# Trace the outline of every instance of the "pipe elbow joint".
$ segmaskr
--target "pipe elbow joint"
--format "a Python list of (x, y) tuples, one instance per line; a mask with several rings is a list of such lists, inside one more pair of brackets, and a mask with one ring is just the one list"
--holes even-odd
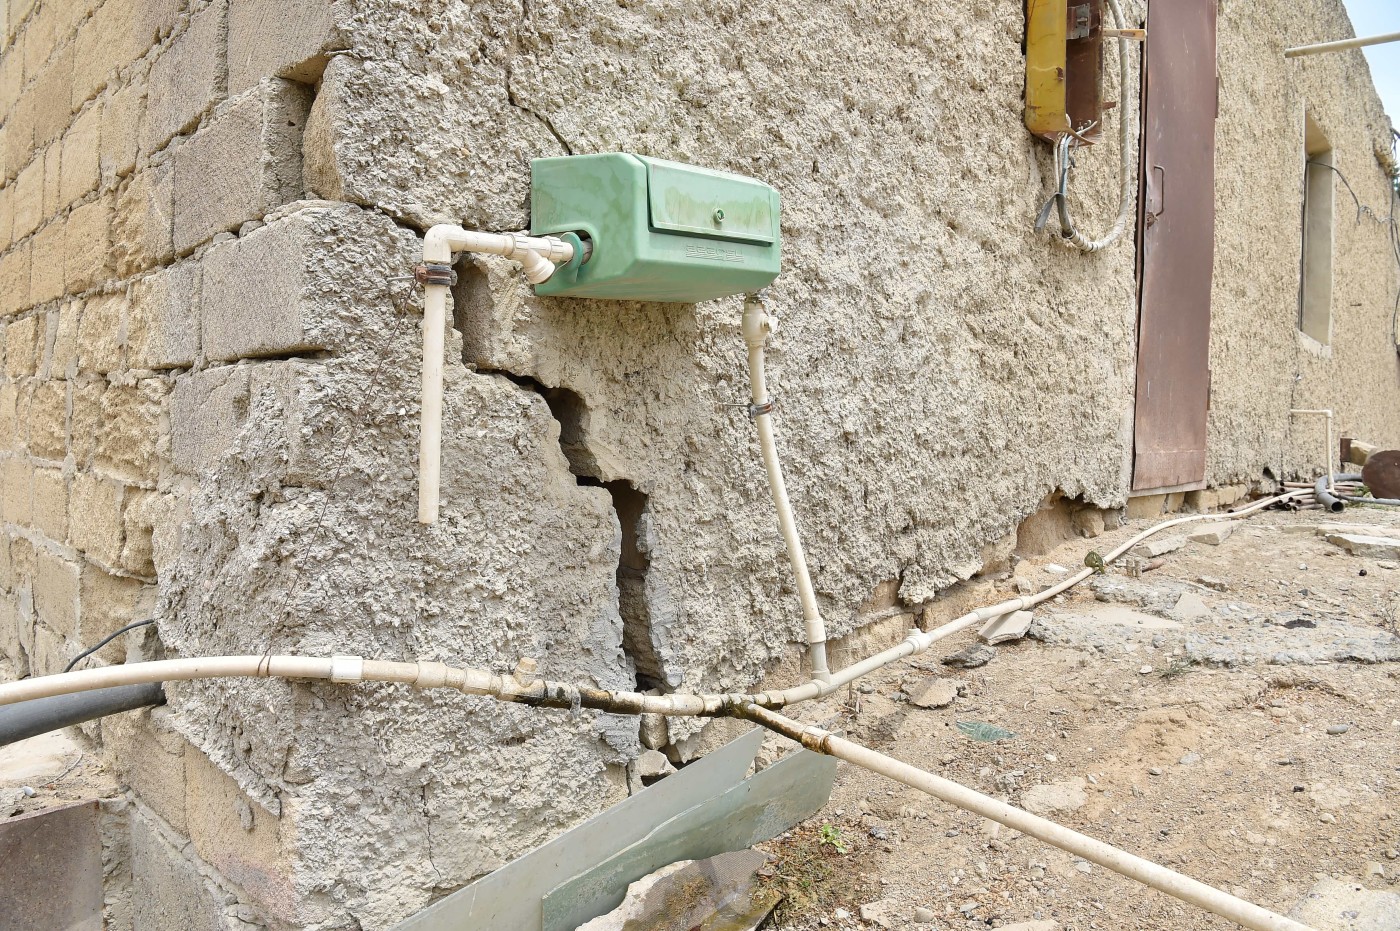
[(454, 241), (463, 237), (466, 233), (461, 227), (453, 224), (438, 224), (430, 228), (425, 236), (423, 247), (423, 260), (429, 263), (450, 264), (453, 260), (453, 249)]
[(540, 284), (548, 280), (553, 274), (556, 268), (553, 262), (532, 249), (526, 248), (517, 250), (513, 258), (521, 264), (526, 278), (532, 284)]

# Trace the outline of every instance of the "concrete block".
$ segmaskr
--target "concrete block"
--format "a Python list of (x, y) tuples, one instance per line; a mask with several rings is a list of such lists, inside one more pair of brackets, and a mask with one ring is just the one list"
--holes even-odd
[(48, 372), (51, 377), (64, 378), (76, 374), (78, 355), (78, 338), (80, 315), (82, 307), (82, 301), (71, 301), (62, 305), (57, 312), (57, 324), (53, 341), (48, 356)]
[(217, 110), (201, 129), (175, 152), (174, 219), (174, 243), (177, 253), (186, 253), (218, 232), (237, 230), (245, 221), (263, 218), (272, 208), (299, 198), (302, 191), (301, 133), (312, 101), (309, 87), (280, 79), (268, 79)]
[(219, 244), (205, 254), (201, 292), (202, 339), (205, 357), (217, 361), (314, 350), (325, 348), (316, 332), (326, 311), (317, 305), (321, 293), (313, 287), (309, 270), (315, 241), (308, 224), (294, 213), (257, 230), (235, 242)]
[(125, 499), (122, 511), (122, 547), (119, 564), (123, 570), (152, 579), (155, 575), (153, 536), (156, 524), (168, 511), (164, 497), (157, 492), (128, 488), (123, 495)]
[(12, 538), (7, 535), (0, 534), (0, 591), (11, 592), (16, 588), (15, 581), (14, 565), (11, 555)]
[(111, 277), (113, 273), (109, 236), (115, 199), (109, 194), (73, 208), (69, 213), (65, 226), (65, 247), (64, 270), (65, 288), (70, 293), (88, 289)]
[(74, 46), (70, 43), (53, 56), (45, 67), (30, 84), (23, 96), (34, 100), (34, 132), (33, 145), (36, 149), (44, 147), (57, 140), (70, 123), (73, 112), (72, 99), (74, 56)]
[[(24, 79), (24, 64), (22, 56), (15, 54), (4, 54), (0, 59), (0, 101), (11, 104), (18, 100)], [(4, 2), (0, 2), (0, 23), (5, 18), (6, 6)], [(5, 40), (2, 29), (0, 32), (0, 47), (3, 47)]]
[(189, 474), (198, 474), (218, 461), (236, 439), (246, 420), (249, 406), (249, 380), (247, 366), (215, 368), (180, 376), (171, 395), (170, 405), (171, 460), (176, 469)]
[(174, 200), (174, 161), (168, 160), (147, 167), (124, 181), (117, 189), (115, 211), (112, 223), (112, 262), (118, 277), (130, 277), (173, 258)]
[(18, 409), (19, 395), (18, 385), (8, 380), (0, 380), (0, 450), (9, 451), (17, 450), (20, 446)]
[(38, 318), (30, 316), (25, 318), (8, 323), (4, 329), (5, 371), (9, 378), (32, 377), (36, 373), (39, 356), (38, 337)]
[(0, 253), (7, 252), (14, 241), (13, 231), (14, 227), (14, 208), (15, 190), (13, 185), (8, 185), (0, 188)]
[(3, 498), (0, 502), (0, 514), (6, 522), (28, 527), (32, 522), (32, 503), (33, 467), (26, 459), (16, 456), (5, 458), (0, 466), (0, 477), (3, 477)]
[(102, 418), (102, 397), (106, 390), (106, 381), (100, 378), (85, 380), (81, 378), (70, 383), (70, 452), (80, 469), (92, 461), (96, 454), (98, 433)]
[(47, 675), (61, 672), (69, 660), (66, 637), (42, 624), (35, 624), (32, 633), (32, 643), (26, 648), (30, 659), (31, 673), (35, 675)]
[(1363, 556), (1392, 561), (1400, 560), (1400, 539), (1388, 536), (1378, 536), (1347, 533), (1327, 533), (1324, 539), (1341, 548), (1351, 555)]
[(106, 374), (120, 370), (123, 366), (126, 338), (125, 321), (128, 299), (125, 293), (91, 296), (83, 301), (78, 326), (78, 367), (81, 372)]
[(991, 619), (979, 631), (978, 637), (984, 642), (993, 645), (1019, 639), (1025, 636), (1034, 620), (1034, 614), (1029, 611), (1017, 611)]
[(189, 17), (187, 28), (178, 34), (153, 62), (147, 82), (147, 100), (140, 132), (140, 151), (150, 154), (162, 148), (173, 136), (190, 130), (224, 96), (225, 78), (224, 46), (226, 23), (226, 0), (217, 0)]
[(77, 628), (80, 567), (76, 562), (39, 548), (35, 553), (36, 568), (33, 587), (35, 609), (38, 618), (52, 630), (64, 636), (73, 636), (77, 634)]
[(65, 258), (65, 223), (63, 219), (56, 219), (35, 233), (32, 240), (30, 290), (27, 306), (42, 304), (63, 296), (65, 289), (64, 262)]
[(342, 97), (343, 68), (349, 67), (332, 61), (326, 70), (324, 79), (319, 87), (304, 129), (302, 142), (303, 162), (303, 184), (308, 195), (333, 200), (347, 200), (344, 181), (335, 148), (337, 126), (343, 126), (344, 104)]
[(54, 217), (59, 213), (63, 205), (60, 204), (61, 158), (62, 147), (60, 139), (47, 147), (42, 154), (44, 169), (43, 208), (45, 217)]
[(28, 451), (35, 457), (56, 461), (64, 460), (67, 450), (67, 382), (63, 380), (50, 380), (34, 384), (30, 392), (27, 410), (27, 430), (24, 435)]
[(289, 921), (295, 918), (295, 901), (290, 865), (282, 849), (279, 819), (240, 790), (236, 782), (198, 752), (186, 753), (186, 817), (195, 850), (202, 859), (251, 897), (254, 903), (274, 915)]
[(183, 0), (107, 0), (79, 27), (74, 44), (76, 48), (75, 67), (72, 85), (72, 100), (75, 107), (96, 96), (123, 68), (139, 59), (154, 45), (169, 34), (178, 21), (184, 4)]
[(188, 830), (185, 815), (186, 776), (184, 755), (195, 750), (175, 731), (171, 721), (173, 713), (164, 708), (155, 708), (146, 713), (115, 715), (103, 722), (103, 743), (121, 779), (132, 788), (141, 801), (176, 831), (185, 834)]
[(104, 188), (110, 187), (120, 178), (128, 176), (134, 169), (138, 152), (139, 127), (145, 100), (145, 80), (141, 76), (112, 91), (101, 101), (102, 113), (100, 132), (101, 146), (99, 158), (100, 172)]
[(199, 320), (197, 303), (198, 267), (195, 263), (184, 263), (162, 269), (132, 283), (127, 311), (127, 363), (130, 368), (159, 369), (190, 366), (193, 362), (199, 349)]
[(44, 188), (44, 159), (39, 157), (30, 162), (18, 175), (14, 183), (13, 208), (14, 212), (13, 225), (13, 238), (17, 240), (25, 237), (37, 230), (45, 218), (43, 198)]
[(123, 512), (125, 488), (122, 484), (89, 471), (81, 471), (74, 475), (70, 496), (72, 512), (75, 516), (69, 529), (69, 542), (93, 560), (111, 566), (116, 566), (120, 563), (124, 539)]
[(1147, 519), (1156, 518), (1162, 514), (1166, 508), (1168, 495), (1160, 494), (1130, 496), (1127, 503), (1126, 514), (1128, 520)]
[(28, 94), (23, 94), (10, 110), (8, 118), (0, 126), (0, 156), (3, 160), (1, 176), (6, 180), (14, 178), (22, 168), (32, 160), (35, 151), (34, 138), (34, 124), (37, 117), (37, 101)]
[(224, 895), (203, 876), (194, 862), (180, 849), (168, 842), (159, 829), (134, 806), (131, 810), (131, 859), (134, 927), (141, 929), (179, 929), (183, 931), (222, 931), (220, 918), (224, 910)]
[(28, 17), (25, 26), (23, 48), (10, 49), (10, 54), (22, 54), (24, 62), (24, 71), (26, 75), (35, 75), (41, 71), (58, 45), (57, 20), (53, 4), (44, 4)]
[(90, 106), (77, 116), (63, 137), (61, 147), (60, 177), (58, 198), (60, 206), (67, 206), (97, 187), (100, 174), (99, 144), (102, 110), (101, 106)]
[(311, 85), (321, 75), (326, 63), (324, 52), (332, 46), (334, 32), (330, 0), (306, 0), (293, 6), (278, 0), (231, 0), (229, 9), (228, 46), (229, 89), (231, 93), (237, 93), (256, 84), (262, 78), (276, 76)]
[[(94, 644), (129, 623), (151, 616), (156, 598), (155, 588), (138, 579), (115, 575), (90, 562), (85, 562), (81, 569), (79, 613), (79, 639), (86, 644)], [(97, 654), (103, 660), (110, 663), (121, 662), (125, 656), (125, 643), (119, 637)]]
[(115, 474), (138, 482), (155, 480), (158, 472), (157, 442), (159, 438), (161, 415), (168, 388), (160, 378), (141, 379), (135, 386), (111, 385), (102, 395), (99, 427), (94, 461)]
[(35, 527), (52, 540), (63, 543), (67, 538), (69, 519), (68, 488), (60, 468), (39, 468), (34, 471), (33, 484), (33, 518)]
[(30, 260), (32, 249), (31, 243), (27, 241), (11, 247), (0, 259), (0, 316), (7, 316), (31, 306), (30, 295)]
[(1236, 524), (1223, 522), (1189, 534), (1188, 539), (1193, 542), (1204, 543), (1210, 545), (1219, 545), (1229, 538), (1234, 531)]

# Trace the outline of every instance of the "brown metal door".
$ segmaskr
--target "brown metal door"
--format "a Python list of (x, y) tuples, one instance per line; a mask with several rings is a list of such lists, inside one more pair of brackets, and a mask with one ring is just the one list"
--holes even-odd
[(1200, 482), (1204, 477), (1209, 384), (1208, 353), (1214, 237), (1214, 127), (1217, 106), (1216, 29), (1217, 0), (1149, 0), (1144, 70), (1142, 192), (1140, 203), (1140, 292), (1133, 484), (1133, 491), (1169, 488)]

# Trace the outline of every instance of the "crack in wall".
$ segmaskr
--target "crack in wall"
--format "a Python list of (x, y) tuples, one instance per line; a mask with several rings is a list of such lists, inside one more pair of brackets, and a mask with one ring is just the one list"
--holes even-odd
[(621, 533), (620, 557), (615, 576), (618, 595), (618, 609), (623, 625), (622, 647), (639, 691), (655, 690), (670, 691), (664, 666), (657, 652), (647, 591), (647, 574), (650, 567), (650, 548), (645, 531), (649, 504), (648, 496), (627, 479), (603, 480), (605, 474), (588, 442), (588, 407), (582, 396), (567, 388), (546, 386), (529, 377), (498, 370), (479, 370), (485, 374), (497, 374), (542, 397), (559, 426), (559, 444), (578, 485), (582, 487), (601, 487), (609, 493)]
[(513, 107), (533, 117), (551, 134), (564, 150), (566, 155), (575, 155), (574, 149), (568, 141), (558, 130), (547, 116), (520, 102), (517, 98), (512, 86), (513, 72), (508, 62), (505, 67), (505, 86), (508, 103)]

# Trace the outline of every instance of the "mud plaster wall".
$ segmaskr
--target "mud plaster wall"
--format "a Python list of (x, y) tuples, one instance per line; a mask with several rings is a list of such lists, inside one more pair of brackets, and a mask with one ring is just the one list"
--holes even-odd
[[(437, 659), (505, 669), (532, 655), (545, 675), (613, 687), (726, 690), (795, 676), (800, 622), (747, 418), (738, 299), (689, 306), (536, 300), (508, 262), (461, 262), (449, 347), (441, 523), (414, 524), (419, 305), (403, 278), (435, 220), (508, 231), (526, 226), (529, 158), (622, 149), (746, 173), (782, 191), (785, 270), (768, 297), (782, 324), (770, 360), (789, 481), (832, 636), (847, 634), (876, 608), (912, 609), (983, 568), (983, 553), (1056, 491), (1103, 506), (1122, 505), (1128, 483), (1135, 289), (1130, 244), (1090, 258), (1056, 248), (1028, 228), (1050, 186), (1048, 150), (1020, 127), (1022, 5), (1006, 1), (939, 18), (904, 3), (868, 4), (347, 2), (286, 8), (272, 0), (56, 4), (9, 0), (3, 77), (5, 392), (16, 406), (5, 463), (5, 650), (22, 671), (52, 672), (101, 634), (154, 609), (160, 629), (128, 644), (130, 657), (273, 651)], [(172, 686), (170, 708), (90, 728), (133, 790), (130, 881), (139, 892), (108, 923), (381, 929), (625, 795), (627, 763), (640, 751), (635, 721), (523, 711), (403, 690), (246, 682)], [(1322, 0), (1289, 10), (1227, 2), (1222, 12), (1212, 483), (1306, 470), (1316, 443), (1284, 416), (1300, 369), (1295, 403), (1339, 408), (1344, 426), (1381, 443), (1400, 442), (1395, 356), (1379, 311), (1397, 285), (1382, 233), (1339, 223), (1337, 322), (1329, 352), (1308, 352), (1295, 335), (1303, 106), (1316, 109), (1360, 198), (1383, 210), (1387, 193), (1371, 148), (1389, 133), (1358, 55), (1283, 66), (1282, 45), (1349, 30), (1337, 3)], [(1116, 156), (1110, 143), (1083, 156), (1076, 186), (1086, 227), (1106, 227), (1117, 201)], [(692, 747), (695, 724), (680, 722), (669, 740)], [(97, 586), (111, 576), (126, 602)]]

